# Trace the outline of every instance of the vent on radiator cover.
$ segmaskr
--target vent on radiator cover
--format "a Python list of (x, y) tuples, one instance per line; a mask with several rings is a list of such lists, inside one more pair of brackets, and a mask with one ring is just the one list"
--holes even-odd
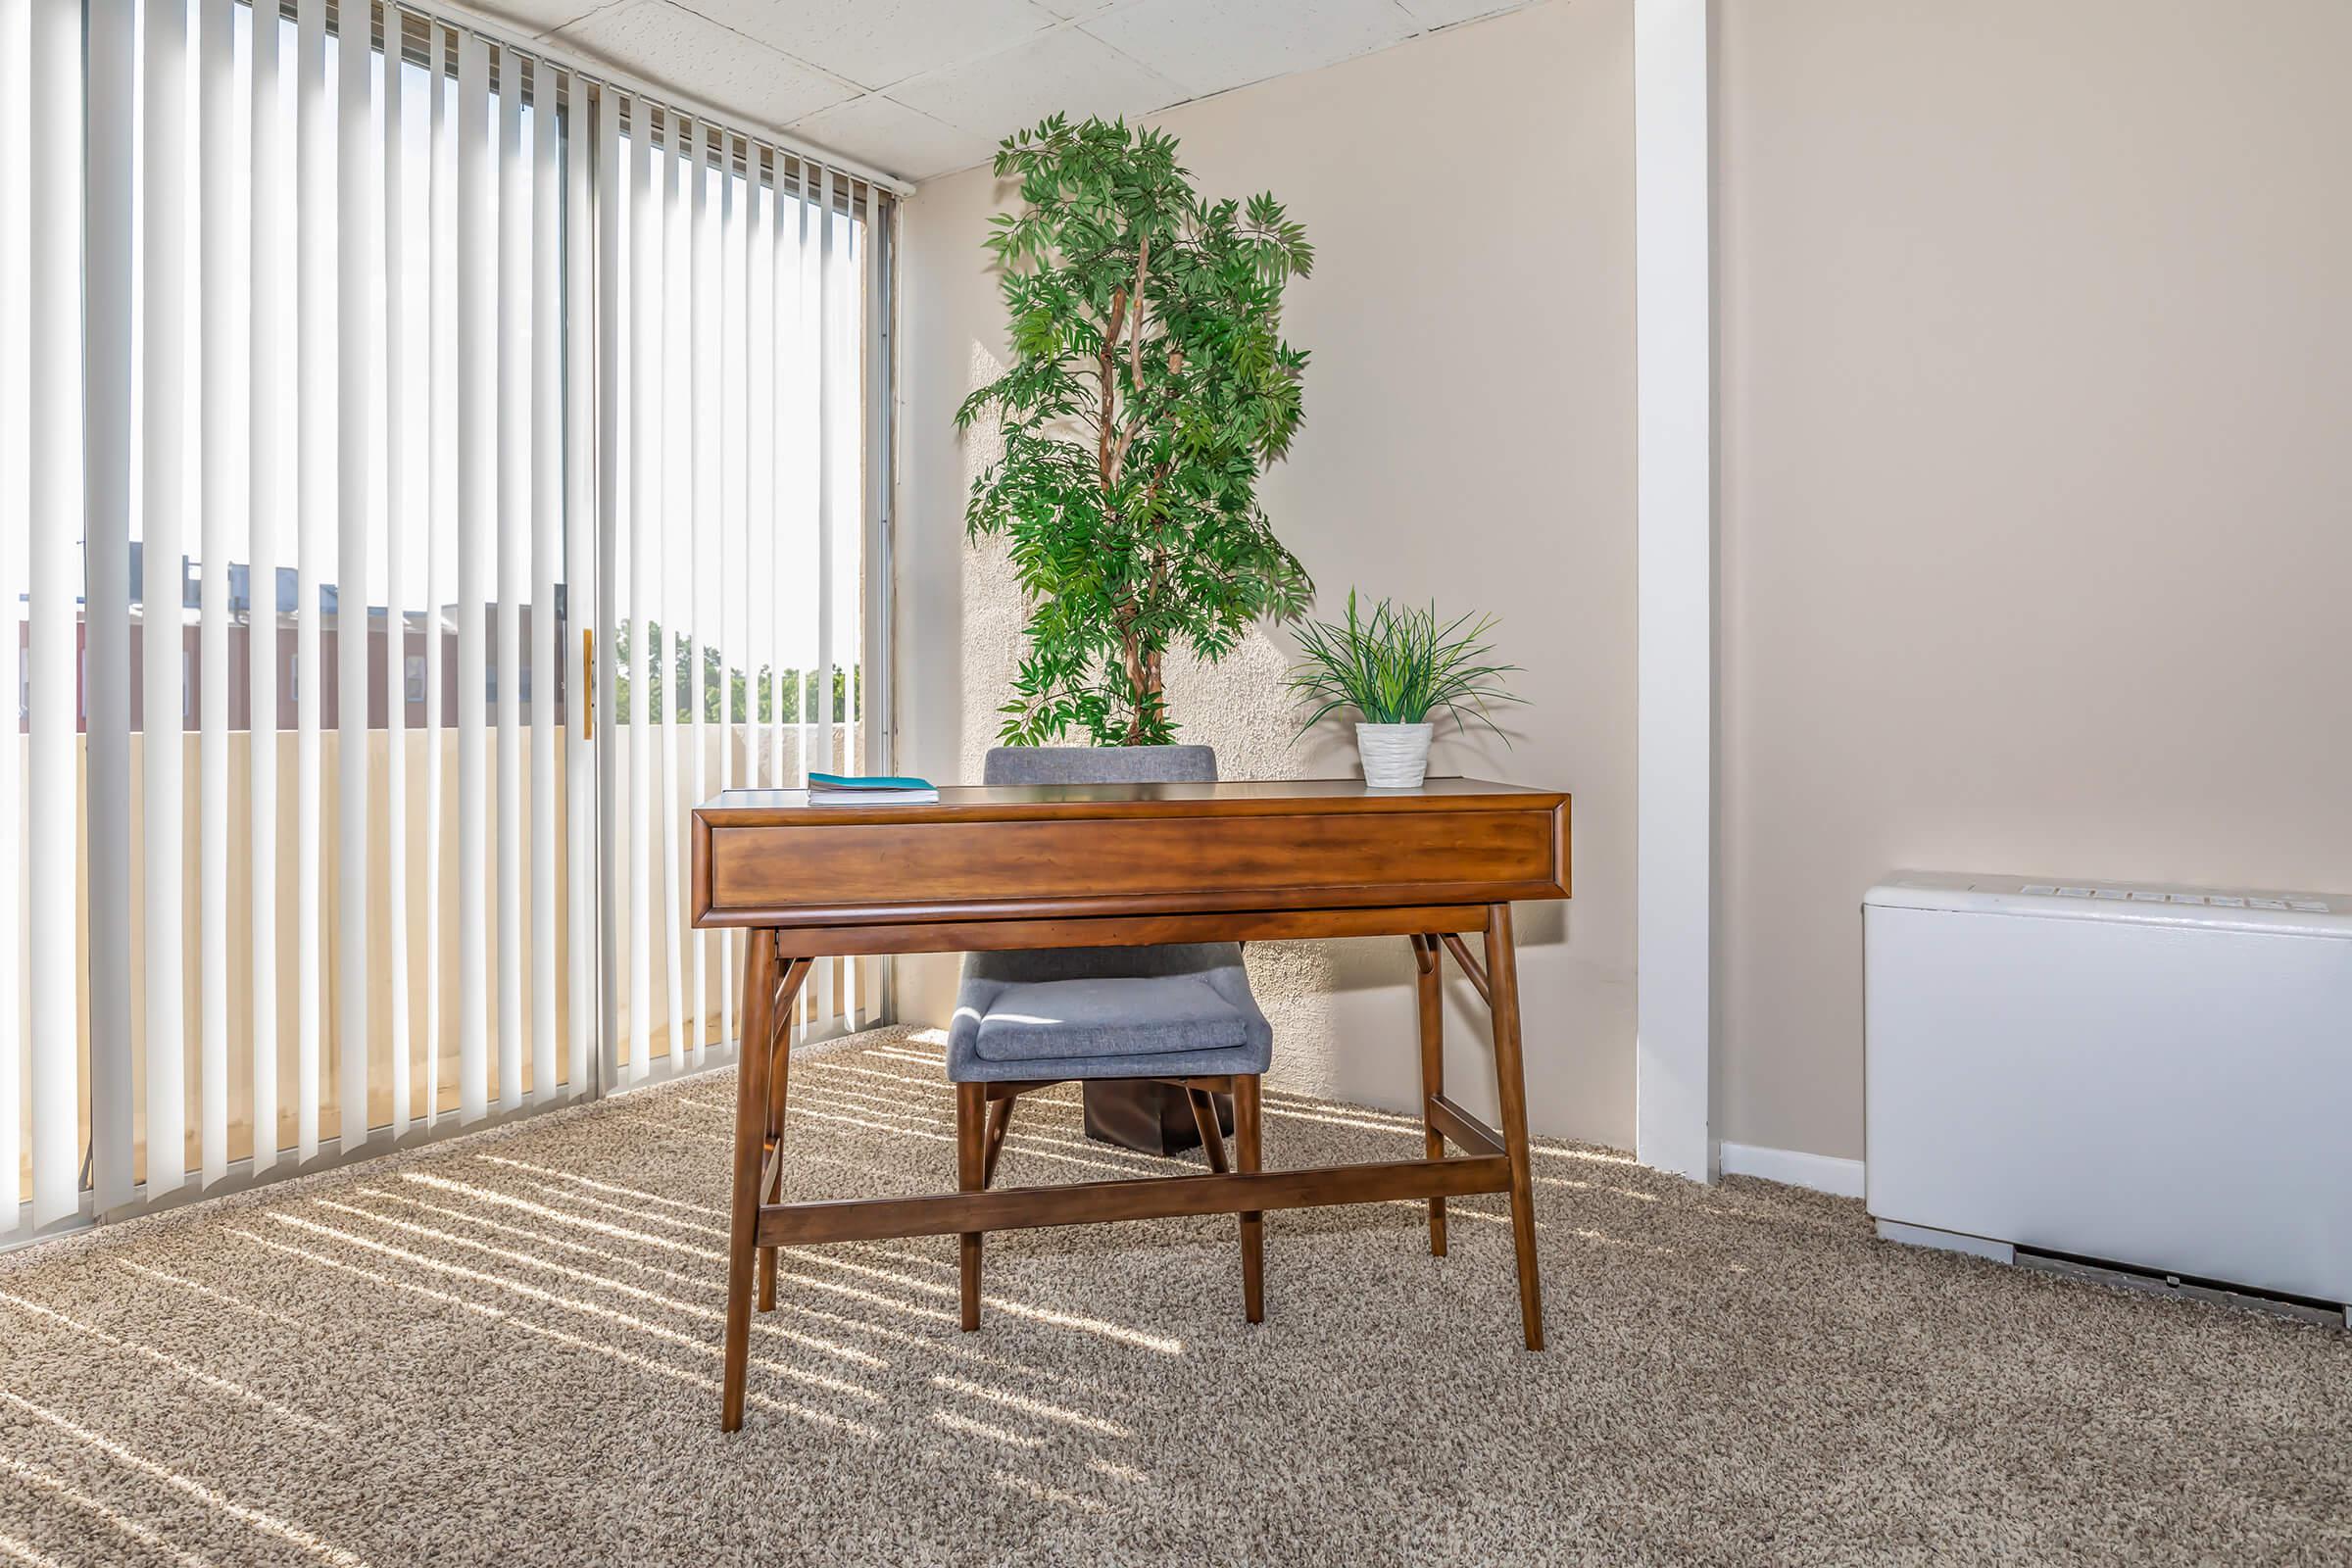
[(2140, 888), (2034, 883), (1983, 889), (2029, 896), (2210, 906), (2225, 908), (2252, 908), (2325, 914), (2336, 911), (2328, 900), (2248, 893), (2189, 892)]

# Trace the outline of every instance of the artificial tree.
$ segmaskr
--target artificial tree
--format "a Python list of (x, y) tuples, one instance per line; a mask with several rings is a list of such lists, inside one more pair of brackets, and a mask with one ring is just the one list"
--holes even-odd
[(1256, 620), (1298, 614), (1313, 591), (1299, 562), (1277, 539), (1254, 491), (1261, 469), (1286, 453), (1302, 417), (1300, 379), (1308, 357), (1279, 335), (1284, 285), (1311, 271), (1312, 247), (1271, 195), (1210, 202), (1196, 192), (1171, 135), (1093, 119), (1074, 126), (1059, 115), (1002, 143), (994, 171), (1019, 182), (1020, 209), (997, 216), (987, 246), (1002, 270), (1013, 364), (958, 409), (959, 429), (996, 415), (1004, 450), (974, 483), (966, 514), (968, 537), (1006, 536), (1027, 603), (1026, 646), (1001, 731), (1008, 744), (1043, 744), (1078, 726), (1098, 745), (1152, 745), (1175, 739), (1163, 690), (1163, 657), (1179, 643), (1213, 662)]

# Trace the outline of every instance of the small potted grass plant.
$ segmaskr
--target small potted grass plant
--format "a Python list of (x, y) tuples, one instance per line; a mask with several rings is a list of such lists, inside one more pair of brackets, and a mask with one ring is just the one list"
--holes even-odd
[(1464, 616), (1441, 624), (1435, 609), (1394, 605), (1385, 598), (1364, 614), (1351, 590), (1343, 622), (1306, 621), (1297, 633), (1302, 658), (1290, 673), (1289, 684), (1301, 701), (1314, 706), (1300, 733), (1338, 710), (1352, 709), (1362, 716), (1355, 727), (1359, 756), (1368, 787), (1417, 789), (1424, 780), (1435, 713), (1444, 710), (1463, 729), (1474, 718), (1509, 744), (1488, 710), (1491, 704), (1522, 701), (1505, 691), (1502, 678), (1520, 666), (1495, 662), (1487, 637), (1496, 618)]

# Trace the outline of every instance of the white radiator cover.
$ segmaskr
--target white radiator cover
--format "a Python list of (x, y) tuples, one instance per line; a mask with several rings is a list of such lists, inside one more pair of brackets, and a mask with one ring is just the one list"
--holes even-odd
[(1872, 1216), (1886, 1222), (2329, 1302), (2352, 1304), (2352, 896), (1902, 872), (1865, 899), (1866, 1200)]

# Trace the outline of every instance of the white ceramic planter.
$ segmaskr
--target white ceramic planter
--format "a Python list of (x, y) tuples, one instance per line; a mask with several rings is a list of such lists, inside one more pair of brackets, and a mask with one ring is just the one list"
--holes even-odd
[(1418, 789), (1424, 781), (1433, 727), (1429, 721), (1416, 724), (1388, 724), (1358, 723), (1355, 728), (1360, 760), (1366, 784), (1373, 788)]

